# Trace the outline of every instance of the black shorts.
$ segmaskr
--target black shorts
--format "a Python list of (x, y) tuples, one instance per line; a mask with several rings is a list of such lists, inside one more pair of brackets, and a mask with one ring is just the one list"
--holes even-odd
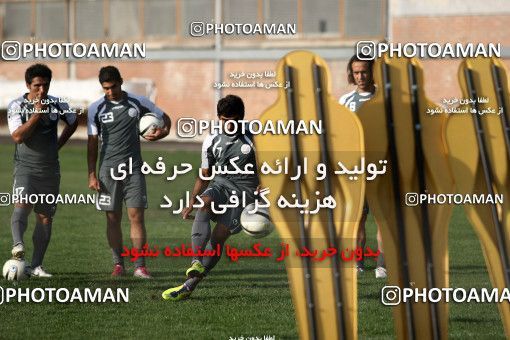
[[(23, 196), (28, 196), (34, 194), (52, 195), (56, 197), (59, 193), (60, 179), (60, 175), (57, 174), (52, 176), (42, 177), (26, 174), (15, 174), (14, 178), (13, 193), (14, 195)], [(46, 200), (34, 204), (34, 213), (42, 214), (48, 217), (53, 217), (56, 211), (57, 206), (56, 199), (54, 203), (48, 204)]]
[(110, 168), (104, 168), (100, 169), (99, 176), (100, 190), (97, 195), (96, 206), (97, 209), (103, 211), (118, 211), (122, 209), (122, 202), (125, 201), (127, 208), (147, 208), (147, 203), (146, 184), (144, 175), (140, 172), (134, 172), (122, 180), (115, 180), (111, 177)]

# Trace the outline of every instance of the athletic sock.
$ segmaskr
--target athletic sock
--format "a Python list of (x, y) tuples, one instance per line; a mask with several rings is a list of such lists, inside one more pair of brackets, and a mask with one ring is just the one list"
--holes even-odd
[[(210, 220), (211, 216), (208, 211), (198, 210), (195, 217), (192, 227), (191, 237), (192, 247), (195, 252), (199, 250), (204, 251), (207, 244), (209, 240), (211, 235), (211, 231)], [(196, 261), (202, 262), (202, 257), (196, 256), (192, 258), (192, 263)]]
[[(144, 267), (145, 267), (145, 257), (141, 256), (137, 258), (134, 264), (135, 266), (135, 268)], [(139, 249), (139, 252), (142, 252), (143, 250), (144, 249)]]
[[(215, 266), (219, 261), (221, 258), (222, 253), (223, 255), (223, 244), (220, 244), (220, 255), (210, 256), (206, 257), (203, 261), (202, 263), (205, 268), (205, 270), (203, 274), (204, 276), (208, 274)], [(219, 243), (213, 240), (211, 240), (211, 246), (213, 249), (217, 249), (216, 248)]]
[(11, 219), (11, 229), (13, 241), (13, 246), (16, 246), (18, 244), (23, 244), (23, 236), (27, 228), (28, 218), (29, 212), (30, 214), (30, 209), (24, 208), (15, 207)]
[(112, 247), (112, 256), (114, 265), (120, 264), (123, 268), (124, 266), (124, 259), (121, 255), (123, 251), (122, 248), (113, 249)]
[(377, 260), (377, 267), (381, 267), (385, 268), (384, 254), (385, 253), (381, 252), (380, 253)]
[(190, 278), (185, 281), (184, 285), (188, 291), (193, 291), (201, 280), (201, 278), (199, 277), (192, 277), (194, 278)]
[(35, 268), (41, 265), (51, 237), (52, 224), (44, 225), (45, 224), (36, 223), (32, 239), (33, 239), (34, 249), (32, 259), (32, 268)]

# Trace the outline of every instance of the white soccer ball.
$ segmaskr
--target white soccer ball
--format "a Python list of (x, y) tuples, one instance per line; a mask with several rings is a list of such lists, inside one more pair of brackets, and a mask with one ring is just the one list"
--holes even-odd
[(162, 118), (161, 118), (157, 115), (155, 113), (149, 112), (142, 116), (139, 121), (139, 128), (140, 134), (143, 138), (147, 135), (152, 133), (155, 128), (163, 128), (164, 126), (164, 122)]
[(21, 260), (13, 259), (9, 259), (11, 260), (6, 261), (3, 267), (3, 278), (9, 281), (19, 281), (24, 279), (28, 277), (25, 271), (26, 267), (26, 265), (25, 261)]
[(241, 225), (244, 232), (249, 235), (255, 238), (261, 238), (266, 236), (270, 234), (274, 229), (274, 225), (270, 218), (268, 209), (264, 208), (258, 207), (257, 211), (251, 214), (247, 212), (254, 210), (255, 204), (253, 203), (245, 207), (241, 215)]

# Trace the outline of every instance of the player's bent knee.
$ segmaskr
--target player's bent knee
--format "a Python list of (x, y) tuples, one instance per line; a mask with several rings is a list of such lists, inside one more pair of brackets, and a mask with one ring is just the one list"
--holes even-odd
[(39, 214), (37, 214), (36, 217), (38, 223), (40, 224), (47, 225), (51, 225), (53, 220), (53, 218), (45, 215)]
[(144, 209), (142, 208), (129, 208), (127, 209), (128, 213), (128, 217), (131, 223), (142, 223), (144, 220)]
[(201, 211), (207, 211), (207, 212), (211, 210), (212, 197), (211, 197), (207, 195), (203, 195), (205, 196), (200, 196), (203, 202), (204, 203), (202, 207), (197, 210)]
[(107, 211), (105, 212), (107, 220), (107, 221), (118, 222), (120, 222), (122, 218), (122, 212), (120, 211)]
[(225, 225), (218, 223), (214, 229), (212, 234), (212, 238), (217, 241), (222, 242), (226, 241), (230, 236), (231, 235), (230, 231)]

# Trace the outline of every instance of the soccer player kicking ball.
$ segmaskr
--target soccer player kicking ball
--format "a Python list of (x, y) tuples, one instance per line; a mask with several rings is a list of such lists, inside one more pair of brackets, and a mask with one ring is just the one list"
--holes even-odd
[[(241, 231), (240, 218), (243, 209), (241, 205), (233, 208), (229, 208), (222, 214), (215, 214), (212, 210), (212, 205), (217, 208), (222, 204), (228, 203), (231, 195), (237, 195), (240, 199), (245, 191), (247, 205), (255, 201), (255, 190), (259, 187), (254, 146), (252, 136), (239, 133), (232, 134), (225, 133), (209, 135), (205, 140), (202, 147), (201, 174), (206, 178), (212, 174), (212, 168), (225, 167), (230, 171), (234, 172), (234, 166), (230, 163), (231, 159), (238, 157), (235, 163), (239, 168), (244, 169), (246, 165), (251, 164), (254, 174), (216, 174), (211, 181), (204, 180), (199, 176), (196, 180), (193, 188), (189, 207), (183, 210), (182, 215), (183, 219), (189, 219), (192, 207), (196, 202), (195, 198), (199, 195), (204, 204), (196, 213), (192, 227), (191, 238), (193, 251), (204, 250), (209, 240), (213, 250), (219, 245), (221, 250), (220, 256), (197, 257), (193, 258), (191, 267), (186, 271), (187, 280), (181, 285), (164, 291), (162, 295), (163, 299), (176, 301), (187, 298), (201, 281), (214, 267), (220, 259), (225, 241), (232, 235)], [(217, 114), (224, 127), (229, 122), (242, 120), (245, 114), (243, 100), (237, 96), (229, 95), (219, 101), (217, 105)], [(217, 223), (211, 235), (210, 220)]]
[[(99, 81), (106, 96), (91, 104), (88, 110), (88, 148), (87, 152), (88, 166), (88, 188), (98, 191), (97, 209), (106, 212), (107, 226), (107, 238), (112, 251), (114, 267), (112, 277), (121, 276), (125, 274), (124, 260), (121, 254), (123, 250), (123, 242), (121, 226), (122, 212), (122, 202), (125, 201), (131, 226), (130, 230), (132, 246), (141, 250), (146, 241), (146, 232), (144, 218), (144, 211), (147, 207), (147, 199), (145, 178), (141, 171), (142, 161), (139, 134), (139, 119), (148, 112), (154, 113), (164, 120), (164, 127), (155, 129), (152, 134), (145, 135), (146, 140), (155, 141), (168, 135), (170, 128), (170, 119), (166, 114), (147, 98), (122, 91), (123, 80), (118, 69), (112, 66), (102, 67), (99, 73)], [(152, 278), (146, 268), (144, 257), (139, 257), (135, 263), (134, 277), (147, 279)], [(133, 166), (127, 175), (122, 179), (115, 180), (111, 174), (112, 167), (117, 179), (117, 167), (122, 163)], [(101, 136), (101, 144), (99, 166), (99, 174), (96, 176), (96, 165), (98, 153), (98, 136)]]
[[(51, 204), (43, 198), (50, 195), (54, 197), (59, 194), (60, 176), (60, 169), (58, 151), (67, 141), (77, 128), (77, 119), (76, 114), (71, 112), (67, 103), (58, 98), (48, 95), (52, 75), (52, 71), (44, 64), (35, 64), (26, 69), (25, 79), (28, 92), (10, 103), (7, 110), (9, 131), (16, 144), (14, 156), (14, 178), (13, 193), (20, 198), (15, 206), (11, 219), (11, 228), (13, 240), (12, 256), (16, 259), (24, 259), (25, 253), (25, 247), (23, 241), (23, 235), (27, 228), (28, 217), (33, 207), (36, 217), (36, 223), (32, 238), (34, 247), (31, 265), (29, 269), (29, 275), (37, 277), (51, 277), (52, 275), (45, 271), (42, 266), (43, 259), (50, 241), (53, 218), (56, 211), (56, 203)], [(22, 198), (34, 194), (38, 194), (41, 200), (34, 204), (26, 204)], [(63, 120), (67, 124), (59, 138), (57, 128), (59, 120)]]

